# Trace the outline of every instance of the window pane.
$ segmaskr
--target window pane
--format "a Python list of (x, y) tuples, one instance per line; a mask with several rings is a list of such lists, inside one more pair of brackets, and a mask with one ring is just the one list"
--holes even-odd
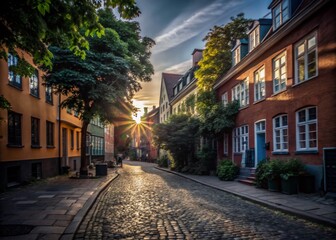
[(308, 40), (308, 49), (309, 49), (315, 46), (316, 44), (316, 40), (315, 36), (309, 39)]
[(316, 108), (315, 107), (313, 108), (309, 108), (308, 111), (308, 120), (315, 120), (316, 118)]
[(299, 120), (299, 122), (305, 122), (306, 120), (305, 110), (301, 110), (303, 111), (298, 112)]
[(298, 55), (300, 55), (304, 53), (304, 48), (305, 50), (304, 46), (304, 43), (303, 43), (297, 47), (297, 51)]
[(283, 116), (282, 119), (282, 124), (283, 126), (287, 126), (287, 116)]
[(308, 54), (308, 78), (312, 77), (316, 75), (316, 56), (315, 51), (313, 51)]

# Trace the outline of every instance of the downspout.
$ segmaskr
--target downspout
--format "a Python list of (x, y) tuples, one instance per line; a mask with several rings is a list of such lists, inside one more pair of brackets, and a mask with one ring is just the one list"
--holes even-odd
[(58, 152), (59, 168), (59, 174), (62, 174), (62, 170), (61, 155), (61, 109), (60, 105), (61, 103), (61, 96), (60, 94), (62, 93), (59, 93), (58, 100), (58, 116), (59, 120), (58, 129), (58, 145), (59, 147)]

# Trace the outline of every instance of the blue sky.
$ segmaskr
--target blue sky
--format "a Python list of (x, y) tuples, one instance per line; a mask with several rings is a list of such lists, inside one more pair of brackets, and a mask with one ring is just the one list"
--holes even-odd
[(205, 44), (202, 40), (213, 26), (218, 25), (224, 25), (229, 22), (231, 17), (243, 12), (246, 18), (258, 19), (263, 17), (270, 12), (268, 8), (271, 0), (137, 0), (137, 5), (139, 6), (142, 13), (139, 18), (134, 19), (140, 23), (142, 36), (150, 37), (156, 41), (156, 46), (151, 50), (152, 54), (151, 61), (155, 70), (151, 83), (142, 83), (143, 89), (138, 92), (134, 98), (134, 102), (137, 107), (147, 106), (151, 109), (153, 105), (158, 106), (159, 100), (161, 77), (162, 72), (177, 73), (183, 73), (191, 67), (191, 53), (196, 48), (203, 49)]

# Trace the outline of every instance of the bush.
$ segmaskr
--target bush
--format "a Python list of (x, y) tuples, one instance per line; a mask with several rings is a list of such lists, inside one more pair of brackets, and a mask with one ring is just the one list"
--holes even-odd
[(161, 167), (168, 168), (169, 164), (168, 165), (169, 161), (168, 156), (166, 155), (161, 156), (158, 160), (158, 166)]
[(267, 160), (263, 160), (258, 163), (255, 174), (256, 178), (256, 186), (259, 187), (263, 188), (267, 188), (267, 178), (268, 164)]
[(238, 176), (239, 172), (239, 167), (234, 164), (231, 160), (222, 160), (219, 164), (217, 170), (217, 174), (220, 180), (228, 181), (232, 181), (233, 180)]
[(283, 160), (275, 159), (276, 160), (271, 160), (266, 163), (265, 170), (265, 176), (267, 179), (271, 179), (273, 180), (281, 177), (279, 176), (283, 173), (284, 169), (284, 162)]
[(289, 177), (294, 176), (298, 176), (300, 172), (301, 172), (304, 170), (304, 166), (302, 162), (300, 160), (296, 159), (290, 159), (286, 161), (285, 161), (283, 166), (283, 170), (281, 174), (279, 175), (285, 180), (287, 180)]

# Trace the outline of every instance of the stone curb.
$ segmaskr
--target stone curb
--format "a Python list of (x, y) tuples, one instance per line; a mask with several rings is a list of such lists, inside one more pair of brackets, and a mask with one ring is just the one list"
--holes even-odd
[(90, 197), (85, 203), (84, 205), (79, 211), (68, 226), (66, 228), (60, 238), (62, 240), (64, 240), (73, 239), (76, 232), (79, 226), (83, 220), (86, 215), (92, 207), (96, 200), (103, 190), (105, 190), (110, 183), (120, 175), (116, 172), (114, 177), (113, 177), (102, 184)]
[(158, 167), (154, 167), (157, 169), (163, 171), (180, 176), (181, 177), (188, 179), (203, 185), (206, 186), (222, 191), (229, 193), (241, 198), (263, 206), (271, 209), (280, 211), (288, 214), (306, 219), (316, 223), (332, 227), (336, 227), (336, 221), (331, 220), (320, 216), (307, 213), (303, 211), (298, 210), (288, 207), (282, 205), (274, 204), (270, 202), (264, 201), (257, 199), (251, 197), (251, 196), (238, 192), (233, 191), (208, 184), (183, 174), (166, 169)]

